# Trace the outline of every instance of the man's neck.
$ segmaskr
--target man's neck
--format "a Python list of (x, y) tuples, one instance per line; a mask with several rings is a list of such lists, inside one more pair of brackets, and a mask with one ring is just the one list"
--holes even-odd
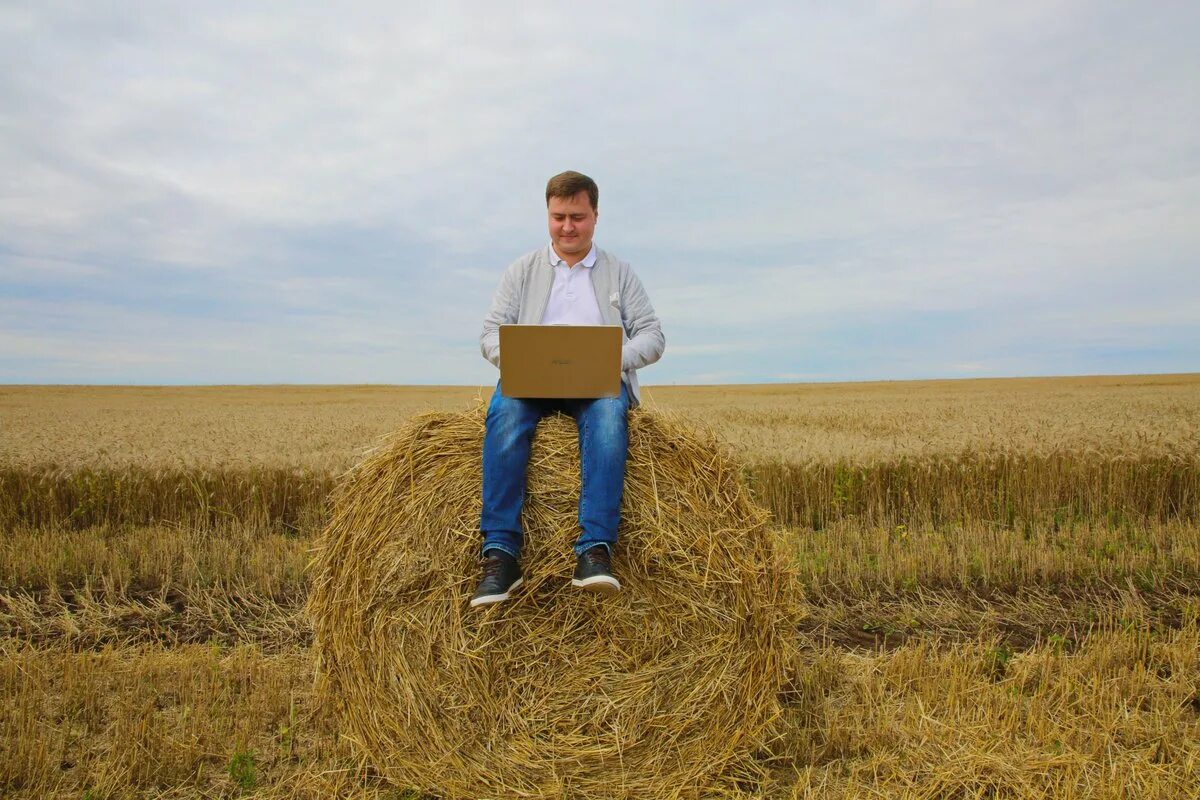
[(566, 263), (569, 268), (572, 268), (586, 259), (594, 245), (590, 243), (587, 250), (581, 255), (574, 257), (566, 255), (559, 251), (552, 243), (552, 249), (559, 258)]
[(554, 251), (559, 258), (566, 263), (569, 268), (573, 268), (577, 263), (581, 262), (586, 255), (577, 257), (573, 261), (571, 255), (565, 255), (559, 251), (554, 247)]

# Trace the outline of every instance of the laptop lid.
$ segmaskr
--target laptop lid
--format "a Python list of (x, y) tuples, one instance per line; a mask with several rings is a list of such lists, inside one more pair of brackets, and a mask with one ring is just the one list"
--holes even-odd
[(504, 324), (500, 326), (500, 352), (501, 388), (504, 396), (522, 398), (584, 398), (617, 397), (620, 393), (621, 371), (622, 328), (616, 325), (593, 326)]

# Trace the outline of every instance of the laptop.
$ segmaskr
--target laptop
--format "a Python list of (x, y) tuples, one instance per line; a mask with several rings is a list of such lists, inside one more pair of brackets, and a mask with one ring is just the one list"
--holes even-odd
[(503, 396), (518, 398), (587, 398), (616, 397), (620, 395), (621, 373), (622, 327), (615, 325), (599, 326), (504, 324), (499, 327), (501, 386)]

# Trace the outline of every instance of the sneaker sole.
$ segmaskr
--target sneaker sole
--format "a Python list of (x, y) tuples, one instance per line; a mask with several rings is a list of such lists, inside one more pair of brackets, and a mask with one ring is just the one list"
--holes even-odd
[(612, 595), (618, 593), (621, 588), (619, 582), (614, 578), (610, 576), (594, 576), (589, 578), (581, 580), (577, 579), (572, 579), (571, 584), (573, 587), (583, 589), (589, 592), (607, 595)]
[(523, 578), (518, 578), (509, 588), (504, 594), (488, 595), (480, 597), (472, 598), (469, 605), (473, 607), (498, 603), (509, 599), (512, 592), (520, 586), (523, 582)]

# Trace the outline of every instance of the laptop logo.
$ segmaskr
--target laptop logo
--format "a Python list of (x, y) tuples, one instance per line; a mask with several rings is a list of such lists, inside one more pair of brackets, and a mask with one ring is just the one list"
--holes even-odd
[(551, 363), (556, 366), (562, 366), (569, 365), (572, 363), (570, 360), (562, 359), (552, 359)]

